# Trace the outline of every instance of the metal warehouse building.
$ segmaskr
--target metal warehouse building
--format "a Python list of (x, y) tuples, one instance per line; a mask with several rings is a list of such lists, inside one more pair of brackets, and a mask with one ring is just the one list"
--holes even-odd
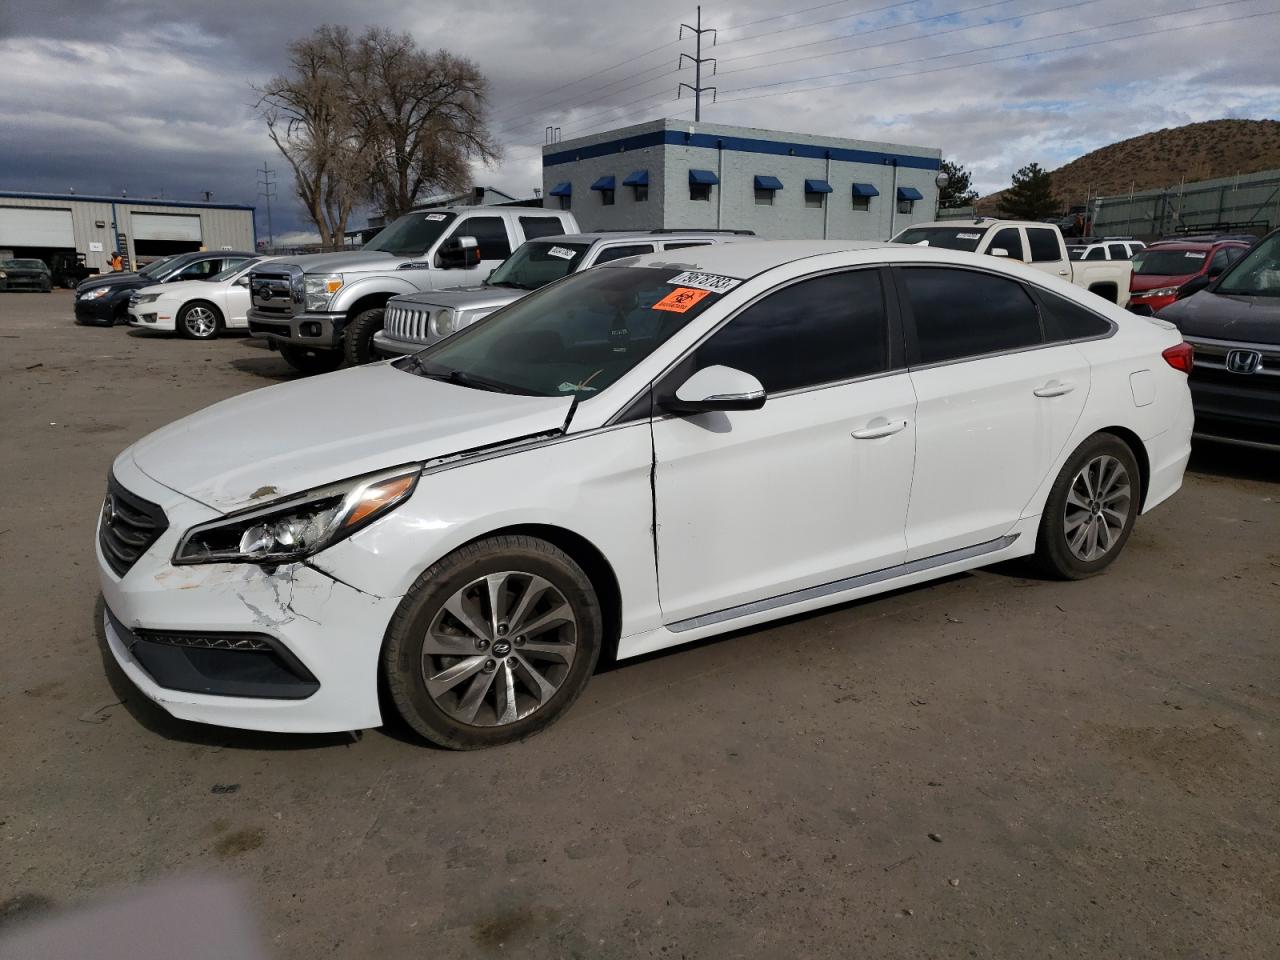
[(1280, 224), (1280, 170), (1273, 170), (1178, 185), (1163, 189), (1147, 190), (1125, 195), (1100, 197), (1095, 200), (1094, 230), (1096, 234), (1131, 234), (1147, 239), (1171, 234), (1225, 231), (1244, 231), (1260, 235)]
[(544, 205), (572, 210), (583, 230), (682, 228), (747, 229), (769, 239), (885, 239), (911, 223), (933, 219), (937, 202), (936, 178), (941, 166), (941, 149), (788, 133), (759, 129), (663, 119), (586, 137), (547, 144), (543, 149)]
[(255, 246), (254, 207), (244, 205), (131, 199), (115, 197), (0, 192), (0, 250), (20, 258), (39, 258), (48, 262), (55, 253), (80, 252), (90, 270), (105, 271), (110, 253), (120, 250), (127, 270), (168, 254), (207, 249), (253, 251)]

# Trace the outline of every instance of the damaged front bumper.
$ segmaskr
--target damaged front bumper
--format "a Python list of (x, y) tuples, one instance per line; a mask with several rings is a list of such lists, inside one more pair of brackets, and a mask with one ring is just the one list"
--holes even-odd
[(172, 491), (142, 473), (127, 454), (116, 461), (114, 472), (120, 486), (162, 508), (169, 526), (121, 577), (96, 547), (105, 608), (104, 627), (109, 648), (125, 674), (149, 698), (177, 718), (223, 726), (268, 731), (317, 733), (360, 729), (381, 725), (377, 691), (377, 664), (382, 638), (399, 599), (374, 596), (337, 580), (306, 563), (284, 564), (270, 570), (250, 564), (173, 565), (170, 560), (179, 537), (193, 525), (219, 517), (218, 512)]

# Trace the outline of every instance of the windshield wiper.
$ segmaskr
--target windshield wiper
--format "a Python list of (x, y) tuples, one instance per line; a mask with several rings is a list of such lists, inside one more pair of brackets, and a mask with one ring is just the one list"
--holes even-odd
[(426, 364), (416, 353), (409, 357), (411, 365), (419, 374), (427, 378), (471, 388), (513, 395), (534, 395), (510, 385), (455, 369), (450, 369), (447, 373), (428, 371)]
[(506, 287), (523, 290), (533, 290), (537, 288), (531, 286), (522, 284), (512, 281), (498, 281), (496, 282), (489, 282), (487, 285), (495, 287)]

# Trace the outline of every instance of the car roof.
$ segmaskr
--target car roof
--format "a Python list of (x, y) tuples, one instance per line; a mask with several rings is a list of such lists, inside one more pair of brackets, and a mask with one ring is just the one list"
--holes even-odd
[(1221, 241), (1158, 241), (1148, 245), (1148, 249), (1174, 251), (1208, 251), (1221, 246), (1228, 246), (1249, 247), (1246, 242), (1234, 240), (1223, 240)]
[(528, 239), (539, 241), (590, 243), (605, 241), (667, 241), (685, 239), (704, 239), (711, 238), (741, 240), (746, 239), (758, 239), (748, 234), (738, 234), (716, 230), (692, 230), (656, 233), (652, 231), (599, 231), (540, 236)]
[(835, 253), (868, 251), (880, 249), (915, 250), (920, 248), (895, 244), (885, 241), (839, 241), (757, 240), (756, 242), (716, 244), (641, 255), (612, 263), (638, 267), (653, 266), (674, 266), (741, 279), (745, 279), (794, 261)]

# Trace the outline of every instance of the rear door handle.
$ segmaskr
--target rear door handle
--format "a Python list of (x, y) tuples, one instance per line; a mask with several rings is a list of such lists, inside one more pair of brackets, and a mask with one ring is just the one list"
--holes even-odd
[(858, 439), (876, 439), (892, 435), (904, 429), (908, 425), (908, 420), (891, 421), (883, 417), (877, 417), (870, 421), (866, 427), (852, 432), (852, 437)]
[(1074, 382), (1070, 381), (1064, 381), (1052, 380), (1033, 391), (1034, 395), (1038, 397), (1047, 398), (1062, 396), (1072, 392), (1075, 388)]

